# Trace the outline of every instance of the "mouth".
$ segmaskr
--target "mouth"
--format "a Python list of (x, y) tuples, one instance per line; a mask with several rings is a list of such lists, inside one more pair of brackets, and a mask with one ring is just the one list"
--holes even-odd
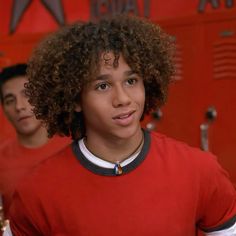
[(33, 117), (31, 116), (22, 116), (24, 117), (20, 117), (18, 120), (19, 122), (27, 119)]
[(115, 120), (123, 120), (128, 118), (136, 112), (134, 110), (132, 111), (119, 114), (112, 118)]

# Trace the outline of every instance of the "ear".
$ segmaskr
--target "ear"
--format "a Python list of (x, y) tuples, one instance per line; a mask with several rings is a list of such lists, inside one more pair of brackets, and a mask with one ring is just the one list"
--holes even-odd
[(81, 106), (78, 102), (77, 104), (76, 102), (75, 109), (74, 108), (75, 112), (81, 112), (82, 110)]

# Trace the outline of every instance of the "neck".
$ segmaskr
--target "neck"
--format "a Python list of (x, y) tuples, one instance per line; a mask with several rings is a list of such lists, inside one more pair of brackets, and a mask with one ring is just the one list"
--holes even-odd
[(125, 160), (129, 158), (132, 155), (141, 150), (144, 141), (143, 138), (143, 131), (140, 129), (141, 130), (137, 132), (137, 134), (130, 138), (126, 139), (118, 139), (115, 141), (110, 139), (106, 139), (94, 140), (94, 136), (92, 139), (86, 138), (84, 140), (86, 146), (89, 151), (99, 158), (112, 163), (120, 163)]
[(20, 144), (25, 147), (30, 148), (36, 148), (42, 146), (46, 143), (47, 143), (49, 138), (48, 139), (47, 130), (42, 126), (38, 128), (34, 133), (25, 135), (21, 134), (17, 134), (17, 137)]

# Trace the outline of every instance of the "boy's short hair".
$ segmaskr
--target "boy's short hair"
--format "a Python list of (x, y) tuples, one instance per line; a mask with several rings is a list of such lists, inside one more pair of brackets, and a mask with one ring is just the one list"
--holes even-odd
[(3, 84), (9, 80), (15, 78), (19, 76), (26, 76), (26, 72), (27, 66), (25, 63), (20, 63), (18, 64), (13, 65), (3, 68), (0, 72), (0, 98), (1, 102), (3, 101), (3, 97), (2, 88)]

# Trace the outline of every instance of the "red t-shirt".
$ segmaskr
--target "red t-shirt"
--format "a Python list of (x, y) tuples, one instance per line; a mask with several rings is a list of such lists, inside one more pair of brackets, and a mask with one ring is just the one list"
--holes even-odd
[(3, 195), (4, 205), (4, 211), (6, 216), (12, 199), (13, 192), (20, 181), (24, 178), (30, 175), (35, 168), (41, 163), (47, 159), (51, 156), (55, 155), (58, 151), (71, 143), (71, 140), (68, 138), (64, 138), (56, 136), (48, 140), (46, 144), (40, 147), (36, 148), (27, 148), (19, 144), (18, 139), (12, 139), (8, 140), (0, 146), (0, 194)]
[(96, 166), (85, 158), (76, 143), (66, 148), (48, 161), (35, 172), (31, 179), (22, 184), (18, 190), (12, 205), (10, 216), (10, 225), (14, 236), (40, 235), (69, 236), (73, 235), (88, 236), (102, 236), (106, 235), (119, 236), (142, 235), (195, 236), (197, 228), (212, 231), (230, 227), (236, 216), (236, 193), (225, 172), (218, 164), (214, 156), (159, 134), (146, 132), (143, 149), (136, 159), (123, 168), (123, 175), (116, 176), (114, 170)]

